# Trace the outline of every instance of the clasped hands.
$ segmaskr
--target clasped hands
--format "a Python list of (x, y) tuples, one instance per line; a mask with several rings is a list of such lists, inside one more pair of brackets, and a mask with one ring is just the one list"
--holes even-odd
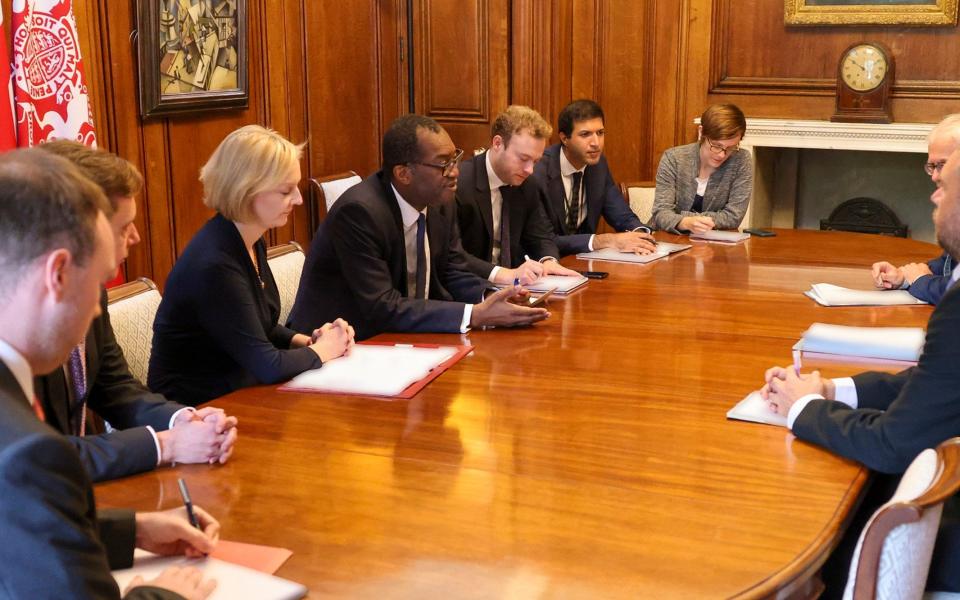
[(827, 399), (834, 399), (835, 388), (832, 380), (823, 378), (818, 370), (807, 374), (801, 374), (793, 367), (778, 367), (769, 368), (764, 375), (765, 384), (760, 389), (761, 398), (768, 403), (770, 410), (782, 416), (787, 416), (791, 407), (802, 397), (812, 394), (817, 394)]
[(872, 265), (871, 273), (876, 287), (886, 289), (899, 289), (905, 282), (911, 285), (920, 277), (924, 275), (932, 275), (932, 272), (927, 264), (923, 263), (909, 263), (898, 268), (885, 260)]
[(324, 363), (349, 354), (355, 344), (355, 335), (354, 328), (341, 318), (337, 318), (334, 322), (325, 324), (313, 331), (310, 340), (309, 347), (315, 351)]
[(704, 216), (688, 216), (681, 219), (677, 226), (679, 230), (689, 231), (693, 233), (700, 234), (704, 233), (713, 229), (716, 227), (714, 220), (710, 217)]
[(222, 409), (211, 407), (206, 407), (196, 410), (181, 410), (174, 421), (171, 429), (156, 433), (161, 450), (161, 462), (165, 464), (184, 463), (226, 463), (232, 454), (238, 434), (236, 417), (226, 415)]

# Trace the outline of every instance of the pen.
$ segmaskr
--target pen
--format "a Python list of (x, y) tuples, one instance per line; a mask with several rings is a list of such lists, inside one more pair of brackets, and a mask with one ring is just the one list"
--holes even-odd
[(795, 373), (798, 377), (800, 376), (801, 364), (801, 358), (800, 354), (801, 354), (799, 350), (795, 350), (793, 353), (793, 366)]
[(178, 478), (178, 484), (181, 496), (185, 506), (190, 524), (197, 529), (201, 529), (196, 517), (190, 495), (185, 480), (181, 478)]
[(520, 285), (520, 281), (519, 277), (515, 277), (513, 284), (514, 287), (516, 287)]

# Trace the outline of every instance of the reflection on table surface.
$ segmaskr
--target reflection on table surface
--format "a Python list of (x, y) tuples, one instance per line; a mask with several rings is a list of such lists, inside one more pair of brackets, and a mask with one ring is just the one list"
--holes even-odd
[[(646, 265), (564, 260), (572, 268), (609, 271), (611, 276), (550, 304), (551, 319), (528, 329), (473, 331), (463, 336), (389, 334), (377, 339), (475, 345), (476, 350), (409, 401), (280, 392), (271, 386), (239, 391), (213, 403), (240, 417), (240, 439), (233, 460), (223, 467), (181, 466), (97, 487), (98, 504), (149, 509), (179, 505), (175, 477), (187, 478), (194, 500), (221, 519), (224, 539), (288, 547), (295, 553), (277, 574), (307, 584), (313, 597), (392, 598), (694, 598), (767, 595), (817, 586), (816, 572), (835, 542), (867, 478), (864, 469), (796, 439), (785, 429), (725, 420), (726, 410), (761, 384), (764, 368), (790, 362), (790, 347), (811, 323), (924, 326), (931, 307), (824, 308), (800, 294), (817, 281), (870, 289), (869, 264), (882, 258), (898, 264), (934, 258), (936, 246), (910, 240), (847, 233), (779, 230), (778, 236), (734, 245), (695, 243), (692, 249)], [(829, 376), (854, 373), (854, 365), (824, 365)], [(682, 241), (683, 237), (656, 234), (661, 240)]]

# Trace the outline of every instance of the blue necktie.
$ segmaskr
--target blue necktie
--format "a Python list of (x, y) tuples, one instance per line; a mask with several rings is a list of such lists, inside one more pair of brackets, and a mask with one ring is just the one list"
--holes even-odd
[(425, 252), (425, 231), (426, 227), (425, 220), (425, 215), (421, 213), (418, 217), (417, 224), (417, 232), (416, 236), (417, 252), (416, 291), (416, 298), (421, 299), (425, 299), (426, 283), (427, 258)]

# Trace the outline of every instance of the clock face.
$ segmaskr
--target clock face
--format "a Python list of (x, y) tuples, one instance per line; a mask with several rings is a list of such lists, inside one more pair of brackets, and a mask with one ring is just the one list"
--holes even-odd
[(861, 92), (872, 90), (878, 87), (885, 79), (888, 69), (888, 63), (885, 54), (875, 46), (863, 44), (851, 48), (843, 58), (841, 70), (843, 82), (852, 89)]

